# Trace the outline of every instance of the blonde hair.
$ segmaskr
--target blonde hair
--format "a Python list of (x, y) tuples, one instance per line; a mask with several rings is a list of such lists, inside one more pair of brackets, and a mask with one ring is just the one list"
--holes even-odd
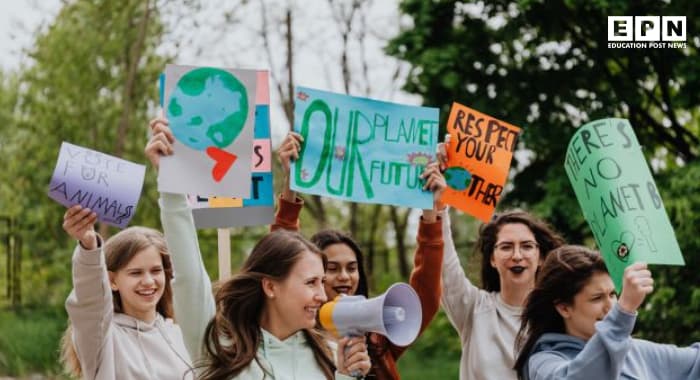
[[(172, 263), (167, 249), (167, 245), (162, 233), (154, 229), (138, 226), (134, 226), (121, 231), (106, 241), (103, 248), (107, 270), (111, 272), (116, 272), (125, 267), (139, 252), (151, 247), (155, 247), (161, 256), (165, 279), (164, 292), (156, 306), (156, 311), (166, 318), (174, 318), (171, 281), (173, 277)], [(65, 373), (76, 378), (82, 378), (82, 368), (73, 341), (73, 329), (70, 320), (61, 340), (60, 360), (64, 368)], [(123, 305), (118, 291), (112, 291), (114, 313), (123, 313)]]

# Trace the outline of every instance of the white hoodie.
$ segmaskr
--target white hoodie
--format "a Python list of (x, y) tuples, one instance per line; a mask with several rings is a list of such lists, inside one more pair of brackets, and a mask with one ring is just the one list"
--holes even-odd
[(101, 247), (94, 250), (85, 250), (78, 244), (73, 255), (73, 280), (74, 288), (66, 301), (66, 309), (73, 326), (73, 341), (81, 366), (84, 379), (110, 380), (115, 379), (146, 380), (171, 380), (194, 379), (194, 373), (190, 369), (190, 358), (184, 344), (180, 328), (170, 319), (164, 319), (159, 313), (151, 324), (121, 313), (114, 313), (112, 296), (104, 257)]

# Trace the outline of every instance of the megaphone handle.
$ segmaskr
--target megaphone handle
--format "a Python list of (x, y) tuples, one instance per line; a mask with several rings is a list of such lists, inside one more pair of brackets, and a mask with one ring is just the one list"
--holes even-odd
[[(358, 370), (354, 370), (350, 372), (350, 376), (356, 378), (360, 378), (362, 377), (362, 373)], [(347, 359), (347, 355), (348, 351), (351, 347), (346, 345), (344, 349), (344, 354)], [(347, 335), (348, 338), (358, 337), (362, 335), (348, 334), (350, 335)]]

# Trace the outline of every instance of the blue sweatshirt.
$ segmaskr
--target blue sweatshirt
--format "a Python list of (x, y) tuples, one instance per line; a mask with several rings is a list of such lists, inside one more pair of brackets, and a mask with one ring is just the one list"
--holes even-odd
[(625, 312), (616, 304), (602, 321), (596, 323), (596, 333), (587, 341), (566, 334), (552, 333), (544, 334), (536, 343), (524, 371), (526, 380), (578, 379), (612, 380), (617, 379), (629, 379), (700, 380), (700, 342), (685, 348), (630, 338), (637, 315)]

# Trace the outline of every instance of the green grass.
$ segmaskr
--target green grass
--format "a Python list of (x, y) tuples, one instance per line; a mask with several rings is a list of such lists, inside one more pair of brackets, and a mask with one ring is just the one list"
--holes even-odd
[(398, 367), (402, 380), (443, 379), (454, 379), (458, 378), (461, 347), (458, 336), (443, 311), (439, 311), (426, 330), (405, 352), (398, 361)]
[(59, 342), (65, 328), (67, 316), (62, 308), (54, 308), (45, 310), (25, 309), (16, 311), (8, 310), (0, 310), (0, 376), (26, 376), (36, 373), (44, 374), (55, 378), (60, 371), (58, 360)]
[(459, 356), (455, 357), (441, 356), (425, 356), (423, 353), (409, 349), (398, 361), (399, 372), (402, 380), (446, 379), (457, 379), (459, 376)]

